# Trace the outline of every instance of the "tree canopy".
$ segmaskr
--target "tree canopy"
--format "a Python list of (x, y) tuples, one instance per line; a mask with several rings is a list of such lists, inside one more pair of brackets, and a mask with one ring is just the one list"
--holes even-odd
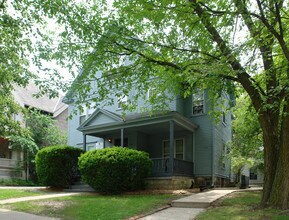
[(28, 128), (35, 143), (38, 147), (40, 149), (47, 146), (61, 145), (65, 145), (67, 143), (67, 139), (66, 134), (65, 134), (55, 125), (55, 121), (51, 116), (43, 114), (40, 110), (34, 109), (30, 109), (25, 119)]
[[(40, 11), (36, 11), (36, 8), (32, 1), (26, 0), (22, 1), (2, 0), (0, 3), (0, 34), (1, 36), (0, 43), (0, 107), (1, 112), (0, 119), (0, 126), (1, 124), (0, 135), (4, 137), (12, 135), (17, 135), (23, 131), (21, 131), (22, 127), (20, 123), (14, 120), (14, 116), (22, 112), (22, 108), (14, 101), (12, 90), (17, 86), (25, 87), (29, 81), (33, 80), (42, 88), (42, 92), (47, 92), (52, 96), (57, 94), (53, 86), (53, 84), (61, 84), (59, 81), (60, 74), (48, 68), (43, 67), (44, 58), (39, 54), (43, 53), (43, 46), (49, 43), (50, 35), (48, 34), (42, 34), (40, 30), (45, 28), (47, 25), (47, 17)], [(42, 76), (46, 74), (46, 79), (40, 78), (38, 74), (42, 71)], [(39, 67), (32, 70), (32, 64)], [(47, 81), (47, 77), (51, 79), (51, 81)], [(37, 46), (41, 44), (41, 48)]]
[[(54, 18), (64, 28), (59, 35), (61, 39), (57, 47), (45, 43), (39, 54), (42, 58), (65, 60), (65, 64), (71, 68), (75, 64), (81, 66), (82, 71), (72, 88), (77, 92), (69, 93), (80, 102), (84, 101), (89, 93), (93, 93), (89, 88), (93, 82), (99, 91), (93, 94), (94, 99), (97, 103), (110, 97), (110, 93), (115, 93), (120, 97), (129, 93), (133, 87), (144, 93), (150, 87), (156, 87), (160, 92), (169, 91), (184, 97), (190, 94), (195, 87), (209, 88), (211, 98), (216, 100), (224, 90), (231, 92), (236, 84), (242, 86), (249, 96), (261, 127), (264, 147), (265, 171), (264, 188), (262, 200), (262, 205), (270, 205), (282, 208), (288, 208), (289, 176), (289, 143), (286, 138), (289, 134), (289, 95), (288, 85), (289, 81), (288, 18), (288, 1), (278, 0), (216, 0), (212, 1), (198, 0), (171, 0), (155, 1), (133, 0), (122, 1), (115, 0), (111, 6), (105, 1), (80, 1), (74, 2), (61, 0), (53, 1), (23, 1), (33, 8), (35, 17), (45, 14)], [(154, 104), (164, 103), (160, 101), (149, 100)], [(103, 72), (99, 78), (95, 76), (98, 71)], [(145, 94), (136, 93), (136, 99)]]
[(233, 134), (232, 141), (228, 143), (230, 148), (230, 152), (227, 156), (231, 161), (231, 165), (232, 171), (236, 176), (235, 182), (238, 183), (240, 175), (243, 169), (255, 167), (262, 171), (264, 166), (262, 133), (261, 128), (258, 122), (258, 118), (256, 113), (249, 99), (247, 94), (241, 89), (241, 94), (237, 97), (236, 101), (236, 105), (232, 108), (234, 119), (232, 123)]

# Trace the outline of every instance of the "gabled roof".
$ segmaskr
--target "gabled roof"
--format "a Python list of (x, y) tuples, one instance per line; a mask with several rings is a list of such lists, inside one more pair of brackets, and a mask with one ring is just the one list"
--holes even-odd
[(96, 109), (92, 115), (82, 124), (81, 125), (78, 129), (79, 130), (83, 129), (84, 127), (97, 126), (104, 124), (108, 124), (112, 123), (121, 122), (123, 121), (123, 118), (119, 115), (118, 115), (107, 110), (101, 109)]
[[(186, 130), (193, 131), (198, 128), (198, 125), (194, 124), (187, 118), (176, 112), (170, 112), (153, 115), (149, 115), (137, 114), (133, 115), (133, 117), (129, 116), (124, 119), (120, 116), (106, 110), (98, 109), (77, 129), (85, 134), (91, 134), (107, 132), (118, 129), (123, 128), (134, 128), (142, 126), (147, 126), (149, 127), (156, 124), (165, 123), (170, 121), (174, 121), (178, 125)], [(103, 116), (105, 117), (98, 117)]]
[(16, 103), (17, 102), (21, 105), (36, 108), (51, 114), (55, 117), (56, 117), (69, 107), (68, 106), (62, 102), (63, 96), (61, 96), (54, 98), (50, 98), (46, 95), (44, 95), (38, 98), (34, 96), (40, 92), (40, 91), (38, 87), (33, 83), (29, 83), (25, 88), (17, 86), (13, 89), (15, 89), (13, 93), (15, 98)]

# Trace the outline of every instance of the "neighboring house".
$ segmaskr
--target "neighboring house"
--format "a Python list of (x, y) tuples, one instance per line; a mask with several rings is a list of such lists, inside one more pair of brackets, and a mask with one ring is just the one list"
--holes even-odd
[[(114, 99), (114, 105), (108, 106), (102, 106), (96, 109), (89, 109), (84, 106), (84, 111), (78, 111), (78, 114), (74, 114), (68, 122), (68, 144), (76, 147), (85, 149), (86, 151), (114, 146), (120, 146), (132, 148), (148, 152), (153, 163), (151, 175), (148, 181), (149, 187), (158, 188), (189, 188), (193, 185), (207, 185), (224, 186), (230, 181), (230, 163), (225, 156), (228, 150), (225, 143), (231, 140), (232, 135), (231, 122), (231, 112), (223, 112), (220, 122), (214, 123), (209, 114), (209, 102), (207, 90), (198, 94), (194, 94), (187, 98), (175, 97), (173, 101), (170, 101), (168, 112), (152, 115), (143, 113), (138, 110), (130, 113), (126, 111), (126, 116), (122, 118), (121, 102), (126, 102), (131, 97), (125, 97), (120, 101), (116, 96)], [(75, 110), (75, 100), (69, 100), (66, 96), (63, 101), (69, 105), (69, 114)], [(228, 104), (233, 97), (228, 95), (223, 95)], [(145, 100), (139, 100), (138, 109), (144, 104)], [(131, 91), (132, 96), (138, 91)], [(87, 102), (90, 102), (91, 97), (87, 97)]]
[(252, 167), (251, 169), (250, 167), (249, 174), (249, 185), (263, 185), (264, 178), (264, 174), (262, 170), (258, 169), (258, 167)]
[[(68, 106), (62, 102), (62, 97), (57, 98), (49, 99), (49, 97), (44, 95), (37, 99), (34, 95), (39, 93), (39, 90), (36, 85), (30, 83), (24, 88), (20, 87), (16, 87), (13, 93), (14, 98), (17, 103), (21, 106), (27, 108), (31, 107), (32, 108), (39, 109), (43, 114), (50, 115), (56, 120), (56, 124), (63, 132), (67, 133), (67, 123), (66, 119), (68, 115)], [(20, 173), (15, 171), (19, 171), (19, 167), (20, 167), (23, 160), (23, 152), (19, 151), (14, 151), (12, 150), (10, 141), (6, 138), (1, 137), (0, 140), (0, 178), (20, 177), (24, 177), (22, 172), (22, 176), (15, 176), (15, 173)], [(23, 115), (19, 114), (14, 116), (15, 121), (20, 121), (23, 126), (25, 126)]]

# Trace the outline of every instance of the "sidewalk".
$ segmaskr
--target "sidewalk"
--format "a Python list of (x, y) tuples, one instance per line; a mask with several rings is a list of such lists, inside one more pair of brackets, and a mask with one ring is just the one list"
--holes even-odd
[(79, 193), (57, 193), (48, 195), (30, 196), (17, 198), (14, 198), (2, 200), (0, 200), (0, 205), (5, 204), (20, 202), (27, 201), (38, 200), (52, 198), (63, 197), (67, 196), (71, 196), (81, 194)]
[(216, 189), (210, 191), (199, 193), (193, 194), (189, 196), (176, 200), (172, 201), (172, 207), (163, 210), (144, 217), (139, 219), (142, 220), (174, 220), (178, 219), (183, 220), (191, 220), (195, 218), (198, 214), (206, 210), (206, 208), (210, 206), (214, 201), (231, 193), (236, 191), (238, 190), (232, 190)]
[[(212, 203), (221, 198), (233, 192), (238, 191), (244, 191), (237, 189), (216, 189), (205, 192), (192, 194), (192, 195), (184, 197), (180, 199), (172, 201), (172, 207), (167, 208), (149, 215), (136, 219), (144, 220), (174, 220), (178, 219), (183, 220), (191, 220), (195, 218), (198, 214), (206, 210)], [(41, 216), (8, 210), (4, 209), (0, 209), (0, 219), (11, 220), (58, 220), (60, 219)], [(0, 204), (7, 204), (11, 203), (43, 199), (76, 195), (81, 194), (76, 192), (71, 192), (69, 193), (55, 193), (47, 195), (33, 196), (19, 198), (15, 198), (3, 200), (0, 200)], [(243, 189), (246, 190), (257, 190), (263, 188), (252, 188), (250, 189)], [(130, 218), (135, 219), (137, 218)]]
[(13, 211), (4, 209), (0, 209), (0, 219), (11, 220), (59, 220), (61, 219), (47, 217), (41, 216), (30, 214), (25, 213), (21, 212)]
[[(0, 219), (11, 220), (60, 220), (57, 218), (53, 218), (31, 214), (20, 212), (4, 209), (0, 209)], [(75, 193), (55, 193), (47, 195), (31, 196), (26, 197), (14, 198), (2, 200), (0, 200), (0, 204), (6, 204), (19, 202), (37, 200), (52, 198), (70, 196), (77, 195), (81, 193), (77, 193), (73, 192)], [(11, 188), (14, 189), (24, 189), (35, 190), (42, 189), (45, 187), (5, 187), (5, 189)]]

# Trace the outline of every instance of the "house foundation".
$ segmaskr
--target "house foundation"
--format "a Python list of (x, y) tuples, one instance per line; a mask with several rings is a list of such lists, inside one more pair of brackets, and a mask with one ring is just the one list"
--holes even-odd
[(146, 186), (147, 189), (162, 189), (171, 190), (184, 189), (188, 189), (192, 187), (194, 181), (193, 177), (184, 177), (174, 176), (172, 177), (158, 177), (148, 178), (146, 181), (147, 185)]

